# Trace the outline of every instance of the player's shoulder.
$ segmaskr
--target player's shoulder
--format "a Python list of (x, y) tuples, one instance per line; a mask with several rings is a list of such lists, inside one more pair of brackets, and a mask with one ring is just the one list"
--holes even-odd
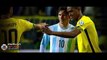
[(82, 23), (83, 22), (92, 22), (91, 18), (89, 16), (83, 15), (82, 17), (78, 22)]
[(58, 24), (55, 24), (48, 27), (52, 30), (56, 30), (58, 26)]
[(75, 27), (75, 26), (71, 24), (70, 23), (68, 29), (69, 27), (72, 31)]
[(21, 23), (25, 23), (30, 22), (24, 19), (16, 19)]
[(82, 18), (83, 20), (87, 20), (90, 21), (92, 19), (88, 16), (84, 15)]
[(25, 19), (15, 18), (10, 18), (10, 19), (18, 21), (27, 21)]
[(59, 25), (57, 24), (53, 24), (55, 25), (50, 25), (49, 28), (53, 28)]
[(16, 20), (16, 18), (12, 18), (14, 17), (8, 19)]
[(28, 20), (22, 19), (17, 19), (20, 21), (26, 21)]
[(68, 25), (71, 27), (76, 27), (74, 25), (70, 24)]
[(9, 18), (5, 20), (7, 20), (7, 21), (11, 22), (15, 22), (19, 21), (15, 18)]

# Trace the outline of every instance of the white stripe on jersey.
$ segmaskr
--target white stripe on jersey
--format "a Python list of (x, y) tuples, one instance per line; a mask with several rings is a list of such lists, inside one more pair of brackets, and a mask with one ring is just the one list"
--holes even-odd
[[(41, 42), (41, 45), (40, 45), (40, 52), (44, 52), (46, 48), (46, 46), (48, 45), (49, 42), (50, 42), (50, 52), (67, 52), (68, 46), (67, 46), (69, 43), (68, 41), (70, 40), (70, 38), (63, 38), (63, 37), (59, 37), (54, 35), (47, 35), (47, 34), (44, 34)], [(68, 26), (66, 29), (60, 27), (59, 24), (55, 24), (49, 27), (52, 31), (57, 31), (57, 32), (66, 31), (69, 32), (69, 31), (72, 31), (74, 27), (74, 26), (70, 24)], [(72, 44), (72, 43), (71, 44)], [(63, 44), (64, 44), (64, 45)], [(72, 45), (71, 46), (72, 46)], [(62, 47), (62, 48), (61, 48)]]
[[(66, 52), (67, 51), (67, 47), (69, 38), (65, 38), (52, 35), (50, 35), (50, 52)], [(53, 27), (58, 29), (56, 30), (52, 30), (54, 31), (63, 32), (67, 31), (66, 32), (72, 31), (72, 29), (71, 29), (73, 26), (69, 24), (67, 28), (68, 29), (62, 29), (59, 25), (58, 23), (56, 27)], [(64, 42), (64, 47), (62, 48), (59, 47), (59, 42), (60, 44), (59, 40), (61, 40), (64, 39), (65, 43)], [(61, 43), (63, 43), (62, 41)]]

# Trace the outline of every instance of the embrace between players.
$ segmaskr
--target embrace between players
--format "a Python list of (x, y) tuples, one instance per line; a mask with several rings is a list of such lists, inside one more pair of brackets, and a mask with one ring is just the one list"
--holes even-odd
[[(16, 19), (12, 17), (13, 9), (13, 7), (1, 7), (0, 10), (0, 47), (2, 44), (13, 43), (11, 42), (18, 43), (20, 42), (20, 38), (23, 32), (27, 31), (33, 28), (36, 29), (40, 29), (43, 33), (44, 31), (44, 33), (40, 46), (40, 52), (44, 52), (44, 50), (45, 50), (48, 43), (50, 42), (50, 52), (67, 52), (69, 48), (72, 48), (74, 50), (76, 49), (71, 47), (73, 47), (73, 43), (75, 43), (75, 40), (73, 39), (70, 40), (70, 38), (77, 38), (78, 52), (81, 53), (100, 53), (101, 51), (100, 47), (99, 46), (98, 36), (95, 26), (94, 22), (87, 16), (83, 15), (81, 9), (81, 7), (76, 7), (71, 6), (67, 7), (59, 7), (58, 13), (59, 23), (56, 24), (48, 27), (48, 24), (44, 23), (40, 23), (36, 24), (30, 22), (26, 20), (20, 19)], [(77, 21), (76, 26), (74, 26), (71, 24), (69, 24), (69, 22), (71, 19)], [(68, 48), (67, 49), (69, 41), (70, 41), (73, 40), (71, 44), (72, 46)], [(4, 51), (2, 50), (0, 49), (0, 51)], [(10, 51), (8, 52), (12, 52), (14, 51)], [(72, 52), (74, 52), (73, 50)]]

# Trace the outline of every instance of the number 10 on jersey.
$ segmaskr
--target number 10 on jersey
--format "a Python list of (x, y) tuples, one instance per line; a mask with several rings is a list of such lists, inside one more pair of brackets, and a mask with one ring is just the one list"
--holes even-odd
[(59, 47), (62, 48), (64, 47), (65, 41), (63, 40), (59, 40)]

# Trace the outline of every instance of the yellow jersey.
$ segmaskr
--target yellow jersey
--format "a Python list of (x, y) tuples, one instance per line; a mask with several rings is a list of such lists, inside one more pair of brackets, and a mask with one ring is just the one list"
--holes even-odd
[(91, 19), (87, 16), (81, 16), (83, 17), (79, 20), (78, 21), (76, 26), (81, 32), (77, 37), (78, 49), (80, 53), (86, 53), (84, 52), (88, 53), (97, 52), (101, 52), (101, 49), (99, 48), (98, 35), (96, 30), (95, 25)]
[[(0, 47), (3, 45), (1, 44), (6, 44), (6, 45), (10, 43), (11, 44), (19, 44), (20, 42), (20, 40), (22, 33), (33, 28), (33, 23), (27, 21), (22, 19), (9, 18), (9, 19), (0, 20)], [(4, 52), (8, 52), (6, 51), (10, 52), (18, 52), (19, 47), (18, 45), (16, 50), (10, 50), (12, 49), (8, 50), (10, 49), (4, 50)], [(3, 51), (1, 48), (0, 49), (0, 51)], [(9, 47), (8, 46), (8, 48), (9, 48)]]

